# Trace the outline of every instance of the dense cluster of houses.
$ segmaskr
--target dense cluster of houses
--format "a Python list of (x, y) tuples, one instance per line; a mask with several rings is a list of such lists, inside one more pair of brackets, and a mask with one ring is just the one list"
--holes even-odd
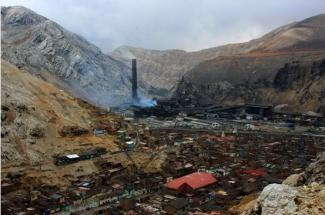
[(83, 160), (92, 160), (100, 171), (95, 174), (72, 179), (69, 187), (63, 190), (56, 186), (23, 187), (19, 183), (20, 175), (9, 176), (7, 181), (1, 181), (2, 193), (5, 197), (2, 201), (2, 211), (7, 214), (81, 214), (85, 212), (92, 214), (217, 214), (227, 214), (228, 207), (239, 201), (244, 196), (258, 191), (270, 183), (279, 182), (290, 174), (300, 172), (318, 152), (324, 150), (325, 142), (322, 136), (297, 135), (288, 133), (280, 134), (257, 132), (228, 133), (216, 131), (186, 131), (158, 129), (150, 130), (146, 126), (136, 123), (131, 118), (127, 124), (118, 126), (118, 128), (106, 124), (94, 129), (94, 135), (105, 135), (113, 131), (118, 138), (120, 149), (117, 153), (127, 153), (131, 151), (157, 151), (152, 155), (167, 154), (166, 158), (160, 170), (155, 173), (147, 173), (144, 169), (133, 166), (126, 166), (116, 159), (114, 162), (104, 159), (112, 155), (103, 148), (93, 148), (85, 151), (59, 156), (55, 160), (57, 165), (66, 165)]

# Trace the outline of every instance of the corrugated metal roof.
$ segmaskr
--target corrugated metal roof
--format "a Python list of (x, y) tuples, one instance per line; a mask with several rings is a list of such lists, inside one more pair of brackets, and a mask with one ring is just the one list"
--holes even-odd
[(194, 190), (214, 183), (217, 181), (215, 177), (211, 174), (207, 172), (197, 172), (178, 178), (167, 183), (166, 186), (171, 189), (178, 189), (182, 186), (184, 185), (188, 185), (190, 187)]
[(79, 158), (80, 157), (76, 154), (70, 154), (65, 156), (68, 158), (71, 159)]

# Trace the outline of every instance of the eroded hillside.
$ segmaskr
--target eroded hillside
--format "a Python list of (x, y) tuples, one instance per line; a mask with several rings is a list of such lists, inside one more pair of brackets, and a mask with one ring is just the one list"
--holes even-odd
[(313, 78), (309, 75), (304, 76), (306, 85), (302, 84), (294, 89), (279, 91), (274, 84), (274, 79), (278, 72), (288, 64), (296, 64), (309, 74), (313, 69), (312, 63), (319, 64), (324, 57), (325, 49), (325, 15), (323, 14), (286, 25), (274, 30), (260, 38), (245, 43), (235, 44), (230, 44), (194, 52), (187, 52), (180, 50), (170, 50), (162, 51), (128, 47), (121, 47), (113, 52), (114, 56), (122, 59), (135, 58), (139, 59), (139, 74), (149, 94), (161, 96), (169, 96), (173, 94), (176, 98), (194, 103), (218, 103), (225, 104), (250, 103), (266, 103), (276, 105), (282, 103), (292, 105), (296, 111), (323, 111), (321, 98), (324, 90), (322, 86), (323, 81)]
[(67, 90), (75, 96), (91, 102), (93, 104), (104, 106), (117, 105), (127, 101), (130, 97), (130, 73), (126, 65), (101, 52), (99, 48), (90, 43), (80, 36), (72, 33), (62, 27), (56, 23), (24, 7), (18, 6), (12, 7), (1, 7), (1, 40), (2, 48), (1, 57), (11, 63), (31, 73), (41, 77), (47, 81)]
[[(2, 172), (4, 176), (9, 172), (23, 170), (27, 170), (26, 180), (36, 179), (48, 184), (55, 183), (53, 184), (67, 183), (63, 176), (70, 173), (76, 177), (81, 174), (89, 174), (97, 170), (92, 161), (84, 161), (77, 165), (73, 165), (68, 167), (58, 168), (54, 165), (54, 156), (74, 153), (94, 147), (103, 147), (110, 151), (117, 150), (117, 146), (114, 142), (115, 137), (110, 135), (98, 137), (93, 135), (92, 129), (96, 124), (98, 120), (113, 120), (117, 118), (113, 115), (101, 116), (97, 116), (97, 112), (100, 110), (72, 97), (62, 90), (17, 68), (6, 61), (2, 61), (2, 84), (1, 88), (2, 106), (1, 156), (2, 164)], [(62, 137), (59, 132), (66, 126), (76, 126), (85, 129), (89, 132), (80, 136)]]
[(189, 101), (196, 104), (219, 103), (229, 105), (248, 103), (273, 104), (273, 105), (286, 104), (291, 105), (293, 110), (298, 111), (324, 111), (324, 65), (325, 52), (298, 52), (287, 54), (276, 54), (270, 53), (261, 55), (251, 54), (250, 56), (222, 57), (202, 63), (188, 73), (180, 83), (175, 95), (181, 101)]

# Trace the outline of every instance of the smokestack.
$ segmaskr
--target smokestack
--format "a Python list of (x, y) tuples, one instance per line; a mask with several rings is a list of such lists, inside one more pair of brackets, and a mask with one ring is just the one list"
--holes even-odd
[(137, 70), (136, 59), (132, 59), (132, 102), (134, 103), (138, 102), (137, 85)]

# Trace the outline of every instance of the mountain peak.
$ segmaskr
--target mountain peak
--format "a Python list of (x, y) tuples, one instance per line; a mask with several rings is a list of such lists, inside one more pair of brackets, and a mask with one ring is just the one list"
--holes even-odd
[(9, 7), (1, 7), (1, 16), (2, 20), (5, 24), (14, 26), (29, 25), (33, 25), (47, 20), (46, 18), (42, 16), (37, 14), (33, 11), (25, 7), (21, 6), (11, 6)]
[(129, 71), (127, 66), (108, 55), (103, 54), (100, 49), (87, 41), (80, 36), (72, 33), (62, 27), (56, 23), (24, 7), (18, 6), (1, 8), (1, 23), (2, 35), (1, 39), (2, 47), (2, 58), (15, 65), (41, 77), (46, 80), (52, 83), (58, 83), (77, 97), (82, 98), (94, 104), (104, 106), (120, 104), (128, 97), (130, 87), (129, 76)]
[(311, 27), (325, 27), (325, 14), (318, 14), (320, 15), (316, 15), (303, 20), (300, 22), (298, 22), (298, 25), (305, 25)]

